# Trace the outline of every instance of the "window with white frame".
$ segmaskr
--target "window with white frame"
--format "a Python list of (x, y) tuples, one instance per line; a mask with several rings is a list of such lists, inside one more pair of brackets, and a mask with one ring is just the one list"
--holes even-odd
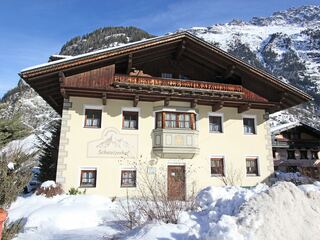
[(222, 157), (212, 157), (211, 159), (210, 157), (211, 169), (211, 175), (225, 176), (224, 175), (224, 158)]
[(221, 133), (223, 132), (222, 127), (222, 116), (214, 115), (210, 116), (209, 117), (209, 131), (215, 133)]
[(123, 121), (122, 128), (125, 129), (138, 129), (138, 125), (139, 113), (136, 111), (123, 111)]
[(253, 117), (244, 117), (243, 120), (244, 133), (247, 134), (256, 134), (255, 118)]
[(256, 157), (247, 157), (246, 160), (246, 174), (250, 176), (257, 176), (259, 175), (258, 168), (258, 158)]
[(95, 169), (83, 169), (85, 170), (81, 170), (80, 183), (80, 187), (96, 187), (96, 182), (97, 170)]
[(122, 170), (121, 173), (121, 187), (136, 187), (136, 170)]
[(86, 127), (97, 128), (101, 128), (101, 122), (102, 110), (96, 109), (85, 109), (85, 121), (84, 126)]

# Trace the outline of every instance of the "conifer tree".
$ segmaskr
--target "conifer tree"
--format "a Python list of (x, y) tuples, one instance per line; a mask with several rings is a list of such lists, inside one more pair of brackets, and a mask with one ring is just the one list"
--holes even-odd
[(40, 172), (38, 178), (39, 181), (43, 182), (49, 180), (54, 180), (55, 182), (56, 177), (56, 173), (58, 156), (58, 152), (60, 136), (60, 130), (61, 122), (59, 121), (54, 121), (51, 125), (49, 131), (51, 136), (46, 136), (38, 137), (39, 143), (40, 154), (39, 155), (39, 162)]

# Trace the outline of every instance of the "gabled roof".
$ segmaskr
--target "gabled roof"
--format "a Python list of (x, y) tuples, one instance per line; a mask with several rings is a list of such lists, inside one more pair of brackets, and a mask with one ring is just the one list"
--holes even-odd
[[(223, 62), (221, 66), (227, 68), (231, 65), (236, 67), (239, 71), (244, 72), (253, 76), (255, 81), (247, 81), (248, 85), (256, 84), (261, 84), (260, 93), (264, 93), (270, 86), (269, 92), (274, 92), (283, 94), (283, 98), (289, 99), (282, 107), (282, 109), (293, 106), (312, 99), (309, 95), (294, 87), (279, 80), (270, 74), (267, 73), (244, 62), (222, 50), (188, 32), (180, 32), (177, 33), (126, 44), (119, 46), (95, 51), (88, 53), (62, 59), (23, 69), (19, 75), (37, 91), (37, 82), (43, 80), (49, 83), (48, 78), (55, 78), (51, 81), (58, 81), (58, 76), (59, 72), (70, 71), (74, 69), (101, 63), (122, 57), (128, 56), (130, 54), (135, 54), (146, 50), (151, 51), (159, 47), (168, 47), (183, 42), (187, 42), (196, 49), (189, 50), (195, 52), (197, 48), (201, 48), (202, 53), (208, 54), (207, 59), (219, 58)], [(61, 99), (56, 99), (59, 93), (55, 92), (53, 96), (41, 95), (47, 101), (52, 105), (51, 98), (55, 98), (55, 101), (61, 102)]]
[(271, 134), (273, 135), (278, 134), (285, 131), (298, 127), (303, 127), (312, 132), (315, 133), (320, 136), (320, 130), (313, 127), (305, 123), (298, 121), (294, 122), (292, 122), (276, 126), (271, 128)]

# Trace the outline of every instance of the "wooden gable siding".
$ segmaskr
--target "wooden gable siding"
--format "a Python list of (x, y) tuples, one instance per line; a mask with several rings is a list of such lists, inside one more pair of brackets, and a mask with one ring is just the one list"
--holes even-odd
[(82, 88), (101, 89), (105, 89), (109, 87), (112, 83), (114, 78), (115, 68), (115, 64), (111, 65), (92, 70), (85, 72), (69, 76), (64, 78), (63, 83), (64, 87), (69, 88), (67, 87)]

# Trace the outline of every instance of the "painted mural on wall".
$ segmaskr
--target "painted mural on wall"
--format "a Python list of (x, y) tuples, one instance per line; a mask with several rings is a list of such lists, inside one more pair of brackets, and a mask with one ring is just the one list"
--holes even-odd
[(124, 134), (120, 133), (117, 129), (112, 128), (108, 128), (104, 130), (101, 138), (88, 143), (88, 151), (87, 153), (88, 157), (96, 157), (115, 158), (119, 159), (120, 158), (127, 159), (125, 158), (134, 159), (137, 157), (138, 141), (138, 136), (135, 134)]

